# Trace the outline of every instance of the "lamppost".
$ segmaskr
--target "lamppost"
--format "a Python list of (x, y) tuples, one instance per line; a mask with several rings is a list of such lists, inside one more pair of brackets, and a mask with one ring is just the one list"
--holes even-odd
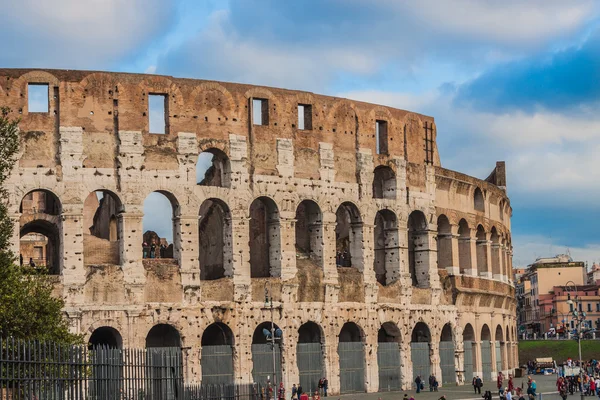
[(276, 350), (275, 345), (277, 341), (282, 339), (282, 332), (280, 328), (275, 329), (274, 318), (274, 310), (272, 289), (272, 285), (270, 282), (268, 288), (265, 284), (265, 307), (270, 307), (271, 319), (271, 326), (270, 331), (266, 329), (263, 329), (263, 334), (267, 342), (271, 343), (272, 356), (273, 378), (273, 393), (275, 398), (277, 397), (277, 393), (274, 392), (278, 389), (277, 385), (276, 370)]
[[(567, 300), (567, 304), (574, 305), (573, 309), (571, 313), (577, 325), (577, 334), (579, 357), (579, 361), (580, 371), (579, 373), (581, 385), (580, 389), (582, 389), (583, 381), (583, 365), (581, 349), (581, 324), (585, 319), (586, 313), (582, 311), (578, 311), (580, 301), (576, 284), (572, 281), (568, 281), (564, 287), (574, 287), (575, 291), (575, 300), (571, 299)], [(584, 394), (582, 390), (580, 390), (581, 400), (585, 400)], [(568, 289), (567, 292), (571, 292)]]

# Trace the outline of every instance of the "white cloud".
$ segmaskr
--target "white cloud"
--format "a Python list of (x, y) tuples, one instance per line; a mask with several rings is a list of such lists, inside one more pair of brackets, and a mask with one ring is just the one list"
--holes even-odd
[(172, 14), (169, 3), (158, 0), (132, 0), (128, 1), (112, 0), (66, 0), (46, 1), (24, 0), (3, 2), (0, 17), (0, 34), (3, 38), (3, 50), (0, 56), (0, 61), (4, 67), (11, 67), (82, 68), (105, 68), (121, 58), (129, 56), (154, 35), (164, 30)]

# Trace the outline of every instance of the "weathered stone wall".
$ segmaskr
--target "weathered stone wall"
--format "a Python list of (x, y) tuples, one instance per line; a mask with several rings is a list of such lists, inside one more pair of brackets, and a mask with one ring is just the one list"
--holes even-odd
[[(74, 71), (0, 70), (0, 105), (7, 105), (21, 118), (22, 145), (20, 158), (8, 183), (11, 213), (16, 226), (13, 247), (18, 252), (22, 218), (38, 218), (19, 212), (23, 196), (34, 189), (52, 192), (60, 203), (60, 221), (55, 222), (59, 233), (61, 262), (56, 287), (64, 299), (73, 330), (90, 336), (98, 327), (111, 326), (121, 334), (124, 346), (144, 347), (147, 333), (157, 324), (168, 324), (177, 329), (188, 357), (187, 380), (199, 381), (202, 377), (200, 350), (203, 331), (212, 323), (221, 322), (233, 331), (235, 380), (241, 382), (252, 381), (252, 338), (257, 325), (270, 320), (271, 311), (265, 305), (265, 287), (275, 302), (275, 322), (283, 331), (283, 378), (288, 386), (297, 381), (296, 348), (300, 326), (312, 320), (322, 331), (324, 370), (333, 393), (340, 391), (338, 341), (343, 324), (353, 321), (360, 329), (365, 348), (365, 390), (379, 390), (377, 358), (378, 331), (386, 321), (398, 327), (404, 386), (412, 385), (411, 332), (420, 321), (428, 326), (432, 373), (441, 376), (439, 348), (443, 326), (450, 325), (454, 344), (458, 384), (463, 382), (463, 330), (473, 331), (473, 343), (481, 343), (484, 331), (501, 332), (503, 371), (517, 367), (514, 292), (511, 277), (510, 203), (503, 188), (492, 183), (505, 176), (499, 166), (488, 182), (443, 169), (435, 145), (436, 130), (433, 118), (401, 110), (303, 92), (254, 86), (145, 75)], [(89, 217), (84, 214), (85, 199), (97, 189), (114, 196), (119, 206), (116, 247), (119, 257), (92, 263), (85, 261)], [(142, 260), (143, 200), (155, 190), (167, 195), (173, 206), (173, 236), (173, 260)], [(196, 161), (202, 151), (225, 155), (222, 177), (197, 184)], [(167, 108), (166, 134), (149, 134), (148, 94), (165, 94)], [(47, 113), (27, 112), (27, 83), (49, 84), (49, 108)], [(351, 232), (346, 240), (352, 266), (336, 266), (337, 233), (342, 228)], [(267, 100), (268, 125), (252, 124), (252, 98)], [(387, 121), (387, 154), (376, 154), (375, 121)], [(311, 105), (311, 129), (297, 130), (297, 104)], [(259, 197), (269, 199), (260, 213), (262, 228), (249, 206)], [(425, 153), (426, 127), (430, 127), (433, 155)], [(475, 191), (482, 191), (484, 209), (475, 209)], [(476, 350), (474, 370), (481, 374), (481, 356)], [(303, 246), (311, 250), (297, 252), (297, 225)], [(438, 235), (438, 222), (443, 214), (447, 226)], [(445, 240), (443, 257), (437, 253), (439, 240)], [(385, 168), (384, 174), (374, 174), (377, 167)], [(312, 206), (297, 210), (302, 201)], [(342, 203), (348, 213), (337, 212)], [(374, 182), (376, 175), (386, 181)]]

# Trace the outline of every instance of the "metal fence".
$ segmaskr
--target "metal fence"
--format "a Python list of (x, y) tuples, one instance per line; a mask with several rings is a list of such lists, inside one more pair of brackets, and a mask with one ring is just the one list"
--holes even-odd
[(267, 395), (263, 386), (256, 384), (185, 384), (181, 348), (120, 349), (113, 349), (106, 347), (97, 347), (89, 350), (86, 346), (74, 346), (35, 341), (22, 341), (0, 338), (0, 400), (176, 400), (265, 400)]

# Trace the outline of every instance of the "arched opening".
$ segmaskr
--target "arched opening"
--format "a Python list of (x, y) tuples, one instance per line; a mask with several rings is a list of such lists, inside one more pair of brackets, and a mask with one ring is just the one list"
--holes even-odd
[(249, 237), (251, 277), (255, 278), (259, 277), (280, 276), (281, 268), (281, 246), (279, 214), (277, 206), (273, 200), (267, 197), (259, 197), (253, 201), (250, 207), (250, 239)]
[(215, 148), (210, 148), (199, 154), (196, 166), (196, 174), (197, 184), (203, 186), (215, 186), (229, 188), (231, 185), (231, 169), (230, 162), (226, 154), (220, 150)]
[(379, 391), (397, 391), (402, 389), (401, 372), (401, 358), (400, 349), (401, 333), (397, 325), (392, 322), (386, 322), (380, 326), (378, 333), (378, 339), (377, 356), (379, 372)]
[(427, 382), (428, 378), (431, 373), (430, 349), (431, 335), (429, 328), (424, 322), (418, 322), (413, 329), (411, 336), (411, 358), (413, 366), (413, 376), (412, 383), (418, 375), (423, 382)]
[(500, 325), (497, 325), (495, 336), (495, 341), (496, 369), (496, 373), (504, 370), (504, 360), (503, 353), (504, 355), (505, 345), (504, 338), (502, 328)]
[(151, 383), (147, 395), (151, 398), (177, 398), (178, 393), (182, 392), (180, 376), (183, 376), (183, 366), (181, 349), (182, 345), (179, 331), (174, 327), (168, 324), (158, 324), (151, 328), (146, 337), (146, 363), (147, 377)]
[(448, 323), (444, 325), (441, 333), (439, 349), (440, 357), (440, 365), (442, 376), (442, 384), (457, 384), (455, 357), (455, 349), (451, 324)]
[(465, 274), (467, 271), (471, 272), (473, 268), (471, 258), (471, 234), (470, 229), (466, 220), (462, 218), (459, 222), (459, 227), (458, 231), (459, 239), (459, 245), (458, 249), (459, 255), (459, 262), (460, 270), (461, 274)]
[(389, 210), (379, 210), (375, 217), (374, 238), (374, 271), (376, 276), (377, 282), (384, 286), (394, 282), (398, 279), (399, 275), (400, 254), (399, 243), (397, 219), (395, 214)]
[(297, 356), (297, 363), (299, 371), (299, 382), (303, 389), (309, 393), (313, 393), (318, 387), (318, 383), (321, 378), (325, 376), (324, 369), (324, 344), (320, 326), (313, 322), (307, 322), (300, 326), (298, 333), (299, 336), (296, 350)]
[(168, 347), (181, 348), (181, 338), (178, 330), (174, 327), (168, 324), (157, 324), (151, 328), (146, 337), (146, 348), (161, 348)]
[(363, 335), (361, 330), (356, 323), (346, 322), (343, 326), (339, 335), (338, 351), (340, 366), (340, 393), (353, 393), (365, 391), (365, 368)]
[(438, 248), (437, 257), (438, 269), (445, 269), (449, 267), (453, 267), (453, 260), (452, 247), (452, 237), (451, 226), (448, 219), (445, 215), (439, 215), (437, 222), (437, 242)]
[(474, 207), (475, 211), (485, 212), (485, 203), (483, 194), (481, 190), (482, 189), (476, 188), (474, 192)]
[(120, 215), (123, 211), (123, 207), (119, 198), (112, 192), (105, 190), (100, 190), (92, 192), (88, 195), (84, 202), (83, 216), (84, 228), (84, 265), (120, 265), (122, 248), (121, 244), (122, 232), (122, 223)]
[(363, 225), (359, 210), (353, 203), (347, 202), (343, 202), (338, 208), (336, 212), (336, 265), (339, 267), (354, 267), (362, 272), (364, 266), (363, 261)]
[(201, 352), (202, 384), (233, 384), (234, 380), (233, 352), (234, 336), (230, 328), (225, 323), (217, 322), (208, 326), (204, 331), (201, 340)]
[(481, 343), (480, 345), (481, 349), (482, 371), (483, 376), (482, 378), (484, 382), (487, 380), (494, 379), (492, 364), (492, 359), (491, 336), (490, 331), (488, 326), (485, 323), (482, 328), (481, 335)]
[(491, 240), (491, 254), (492, 270), (493, 278), (497, 279), (501, 279), (502, 271), (501, 272), (500, 247), (500, 241), (498, 233), (494, 226), (491, 231), (490, 242)]
[[(252, 356), (253, 366), (252, 375), (255, 383), (259, 383), (266, 386), (268, 382), (277, 385), (281, 381), (282, 375), (281, 353), (282, 337), (280, 328), (275, 324), (272, 325), (269, 320), (258, 325), (253, 334), (252, 343)], [(271, 345), (272, 330), (275, 330), (275, 341), (274, 346)], [(275, 366), (272, 364), (275, 358)]]
[[(144, 209), (144, 216), (142, 221), (144, 234), (143, 235), (142, 254), (144, 259), (153, 259), (157, 258), (166, 259), (178, 258), (178, 254), (175, 254), (177, 246), (175, 246), (174, 240), (176, 236), (180, 235), (179, 217), (179, 208), (178, 203), (174, 196), (168, 193), (158, 191), (149, 194), (146, 198), (143, 205)], [(171, 209), (171, 213), (165, 212)]]
[(373, 198), (380, 199), (396, 199), (396, 190), (397, 186), (396, 181), (396, 175), (393, 170), (389, 167), (385, 166), (379, 166), (374, 169), (373, 190)]
[(23, 197), (20, 206), (20, 241), (19, 245), (20, 265), (26, 265), (52, 275), (59, 275), (62, 270), (61, 262), (62, 258), (62, 220), (60, 216), (62, 209), (59, 199), (51, 192), (46, 190), (34, 190)]
[(98, 328), (94, 330), (88, 341), (88, 346), (90, 349), (101, 346), (106, 348), (113, 349), (122, 349), (122, 337), (118, 330), (114, 328), (106, 326)]
[(322, 267), (322, 252), (323, 248), (322, 217), (321, 210), (316, 202), (309, 200), (304, 200), (298, 206), (296, 212), (296, 224), (295, 228), (297, 253), (303, 258), (309, 258), (315, 262), (319, 267)]
[(478, 225), (477, 230), (477, 267), (478, 275), (487, 277), (488, 273), (488, 260), (487, 249), (488, 245), (487, 236), (485, 231), (482, 225)]
[(429, 288), (429, 254), (428, 231), (428, 225), (425, 215), (420, 211), (414, 211), (409, 215), (408, 222), (408, 247), (409, 269), (411, 276), (413, 286), (421, 288)]
[(463, 337), (464, 359), (465, 382), (471, 382), (474, 377), (474, 367), (476, 364), (474, 357), (473, 344), (476, 340), (474, 330), (471, 324), (467, 324), (463, 331)]
[(220, 200), (216, 199), (207, 199), (201, 204), (199, 212), (199, 256), (200, 280), (214, 280), (232, 276), (233, 271), (232, 266), (232, 259), (233, 257), (231, 243), (232, 243), (231, 220), (230, 212), (228, 206)]
[(498, 208), (498, 212), (500, 221), (502, 221), (504, 220), (505, 204), (504, 200), (501, 200), (499, 203)]

